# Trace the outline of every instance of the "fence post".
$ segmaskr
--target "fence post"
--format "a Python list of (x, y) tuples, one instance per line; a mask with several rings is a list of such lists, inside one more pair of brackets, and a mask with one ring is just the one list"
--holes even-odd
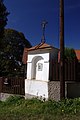
[(76, 61), (75, 59), (73, 65), (74, 63), (74, 80), (76, 80), (76, 68), (75, 70), (76, 65)]
[(2, 87), (3, 81), (3, 77), (0, 77), (0, 94), (2, 91)]

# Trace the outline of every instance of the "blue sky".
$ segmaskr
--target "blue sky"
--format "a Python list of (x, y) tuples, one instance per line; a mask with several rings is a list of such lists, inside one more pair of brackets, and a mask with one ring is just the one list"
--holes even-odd
[[(45, 34), (46, 34), (46, 43), (47, 43), (59, 48), (59, 0), (4, 0), (4, 3), (10, 13), (10, 14), (8, 17), (8, 23), (6, 27), (7, 28), (11, 28), (23, 33), (24, 33), (25, 37), (29, 40), (32, 45), (33, 46), (41, 42), (42, 30), (41, 26), (41, 22), (44, 20), (48, 21), (48, 25), (47, 23)], [(78, 49), (80, 49), (80, 0), (63, 0), (65, 1), (64, 5), (64, 9), (65, 29), (64, 35), (65, 37), (65, 46), (68, 47)]]

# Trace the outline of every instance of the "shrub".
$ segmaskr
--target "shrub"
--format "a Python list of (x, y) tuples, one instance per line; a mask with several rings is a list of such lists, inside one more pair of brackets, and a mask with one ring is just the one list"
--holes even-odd
[(70, 59), (75, 59), (76, 57), (76, 56), (75, 52), (73, 48), (65, 48), (65, 53), (64, 54), (65, 58)]

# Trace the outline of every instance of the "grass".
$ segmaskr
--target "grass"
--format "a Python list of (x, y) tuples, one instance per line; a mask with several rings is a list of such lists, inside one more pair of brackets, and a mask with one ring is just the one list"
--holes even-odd
[(58, 102), (52, 101), (51, 100), (47, 101), (44, 102), (37, 99), (33, 99), (29, 100), (30, 99), (25, 100), (25, 99), (18, 97), (20, 96), (16, 97), (10, 96), (12, 97), (10, 97), (5, 101), (0, 101), (0, 120), (80, 120), (80, 98), (70, 99), (66, 99)]

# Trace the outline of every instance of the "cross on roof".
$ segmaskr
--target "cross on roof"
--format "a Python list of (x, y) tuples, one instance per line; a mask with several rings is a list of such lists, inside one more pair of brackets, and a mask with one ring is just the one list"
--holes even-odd
[(45, 43), (45, 28), (48, 23), (48, 22), (44, 20), (44, 22), (43, 20), (41, 24), (42, 28), (42, 37), (41, 42), (44, 43)]

